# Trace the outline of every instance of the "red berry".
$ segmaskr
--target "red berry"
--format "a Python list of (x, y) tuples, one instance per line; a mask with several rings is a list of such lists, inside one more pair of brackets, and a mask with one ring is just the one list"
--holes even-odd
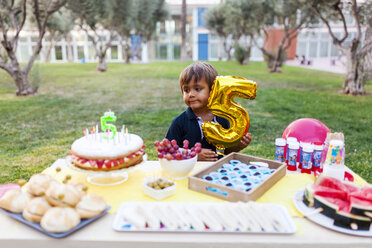
[(173, 146), (177, 145), (177, 142), (174, 138), (171, 142), (171, 143)]
[(177, 144), (173, 146), (174, 150), (177, 151), (178, 151), (179, 147)]
[(200, 153), (201, 151), (201, 147), (196, 147), (195, 150), (196, 153)]
[(155, 147), (159, 147), (160, 146), (160, 142), (159, 141), (155, 141), (154, 143)]
[(196, 153), (195, 152), (191, 152), (190, 154), (191, 158), (195, 157), (196, 155)]
[(188, 140), (184, 140), (183, 143), (184, 147), (185, 145), (188, 146), (189, 145), (189, 141)]
[(163, 153), (159, 153), (158, 155), (159, 156), (157, 157), (162, 159), (164, 156), (164, 154)]
[(163, 147), (159, 146), (157, 149), (158, 152), (161, 152), (165, 149)]
[(170, 152), (171, 154), (175, 153), (175, 150), (172, 146), (169, 150), (169, 154)]

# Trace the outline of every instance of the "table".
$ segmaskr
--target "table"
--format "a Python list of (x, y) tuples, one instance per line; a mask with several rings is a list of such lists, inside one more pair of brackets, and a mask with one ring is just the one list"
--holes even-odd
[[(80, 230), (61, 240), (52, 238), (41, 233), (23, 224), (18, 222), (4, 214), (0, 214), (0, 248), (13, 247), (23, 247), (32, 248), (49, 247), (58, 248), (77, 247), (81, 248), (86, 247), (103, 247), (107, 248), (114, 247), (149, 247), (153, 248), (162, 247), (225, 247), (229, 246), (236, 247), (269, 247), (288, 248), (292, 247), (311, 248), (318, 247), (337, 248), (350, 247), (357, 248), (372, 248), (372, 238), (353, 236), (339, 233), (326, 229), (311, 222), (304, 218), (294, 217), (298, 230), (294, 235), (241, 234), (185, 233), (163, 233), (159, 232), (155, 233), (141, 232), (120, 232), (114, 231), (111, 227), (115, 214), (108, 214)], [(157, 166), (155, 161), (148, 161), (138, 168), (141, 169)], [(63, 162), (62, 160), (57, 160), (53, 166)]]

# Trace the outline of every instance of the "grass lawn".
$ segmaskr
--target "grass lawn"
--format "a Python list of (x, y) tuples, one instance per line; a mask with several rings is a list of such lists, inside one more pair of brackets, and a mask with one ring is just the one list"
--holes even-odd
[[(159, 63), (141, 65), (109, 64), (107, 73), (99, 73), (95, 71), (96, 64), (41, 64), (37, 66), (41, 80), (38, 95), (29, 97), (16, 97), (14, 82), (4, 71), (0, 71), (0, 183), (12, 182), (20, 178), (28, 179), (32, 174), (40, 172), (59, 158), (67, 157), (72, 141), (83, 135), (82, 129), (98, 124), (100, 116), (106, 111), (110, 109), (116, 113), (117, 119), (116, 126), (126, 125), (130, 132), (140, 135), (145, 141), (150, 160), (157, 160), (153, 141), (163, 139), (173, 118), (185, 109), (178, 82), (178, 75), (187, 63)], [(281, 136), (287, 125), (296, 119), (306, 117), (318, 119), (328, 126), (332, 131), (344, 132), (346, 140), (346, 165), (372, 184), (372, 95), (360, 97), (347, 96), (339, 94), (343, 80), (343, 75), (284, 66), (282, 74), (268, 74), (264, 63), (254, 62), (247, 66), (240, 66), (233, 62), (212, 62), (220, 75), (233, 75), (245, 77), (258, 83), (257, 97), (254, 101), (238, 100), (250, 113), (250, 131), (253, 137), (252, 144), (243, 153), (274, 159), (274, 139)], [(366, 90), (372, 92), (371, 81)]]

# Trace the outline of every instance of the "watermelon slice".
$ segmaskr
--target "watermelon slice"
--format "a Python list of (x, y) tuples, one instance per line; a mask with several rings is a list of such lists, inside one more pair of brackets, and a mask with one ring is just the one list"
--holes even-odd
[(309, 184), (305, 187), (304, 196), (304, 202), (310, 207), (314, 206), (314, 197), (315, 195), (327, 197), (340, 199), (345, 200), (347, 200), (347, 193), (343, 191), (319, 185), (313, 184)]
[(337, 211), (334, 217), (334, 225), (337, 226), (349, 229), (358, 230), (370, 230), (371, 220), (372, 219), (364, 217), (356, 215), (343, 211)]
[(351, 196), (350, 199), (350, 212), (354, 214), (368, 217), (372, 218), (372, 201), (369, 201), (365, 199), (361, 199), (354, 196)]
[(323, 209), (322, 214), (323, 214), (331, 218), (334, 218), (336, 212), (339, 211), (347, 211), (348, 213), (349, 209), (350, 203), (347, 201), (341, 199), (330, 197), (319, 196), (315, 195), (314, 198), (314, 207), (317, 208), (321, 208)]
[(362, 191), (366, 196), (366, 197), (372, 201), (372, 185), (368, 184), (369, 185), (365, 185), (362, 190)]
[(326, 176), (322, 174), (317, 178), (315, 184), (326, 187), (334, 189), (343, 191), (349, 193), (355, 192), (356, 191), (360, 191), (361, 189), (359, 186), (351, 182), (341, 181), (335, 178)]
[(361, 190), (361, 188), (357, 185), (351, 182), (343, 181), (345, 182), (342, 182), (345, 187), (347, 188), (347, 192), (350, 193), (356, 192)]
[(335, 178), (326, 176), (323, 175), (325, 174), (321, 174), (317, 179), (315, 183), (317, 185), (318, 185), (334, 189), (339, 190), (346, 192), (348, 192), (348, 190), (346, 186), (339, 180)]

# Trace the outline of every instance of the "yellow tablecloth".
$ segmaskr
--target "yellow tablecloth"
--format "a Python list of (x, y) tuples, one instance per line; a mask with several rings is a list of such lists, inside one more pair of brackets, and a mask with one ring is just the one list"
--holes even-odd
[[(161, 174), (160, 170), (150, 171), (134, 170), (128, 172), (129, 176), (128, 180), (121, 184), (110, 186), (98, 186), (90, 184), (86, 181), (86, 174), (67, 168), (62, 169), (60, 172), (56, 172), (56, 169), (51, 167), (44, 170), (43, 173), (48, 174), (60, 181), (63, 181), (67, 175), (71, 175), (71, 182), (80, 182), (85, 183), (88, 187), (88, 192), (97, 194), (103, 196), (111, 207), (110, 213), (115, 213), (122, 202), (129, 201), (156, 201), (143, 193), (142, 186), (143, 179), (147, 176), (155, 176)], [(293, 202), (293, 197), (296, 192), (307, 184), (314, 182), (314, 176), (306, 174), (288, 174), (280, 180), (260, 198), (259, 197), (258, 202), (269, 203), (276, 203), (285, 206), (291, 215), (300, 217), (302, 216), (295, 208)], [(177, 186), (175, 194), (163, 200), (164, 201), (202, 202), (221, 202), (221, 199), (207, 195), (194, 191), (188, 189), (188, 179), (183, 180), (176, 180)], [(357, 175), (354, 175), (356, 183), (363, 184), (366, 182)], [(201, 170), (201, 166), (197, 164), (193, 171)]]

